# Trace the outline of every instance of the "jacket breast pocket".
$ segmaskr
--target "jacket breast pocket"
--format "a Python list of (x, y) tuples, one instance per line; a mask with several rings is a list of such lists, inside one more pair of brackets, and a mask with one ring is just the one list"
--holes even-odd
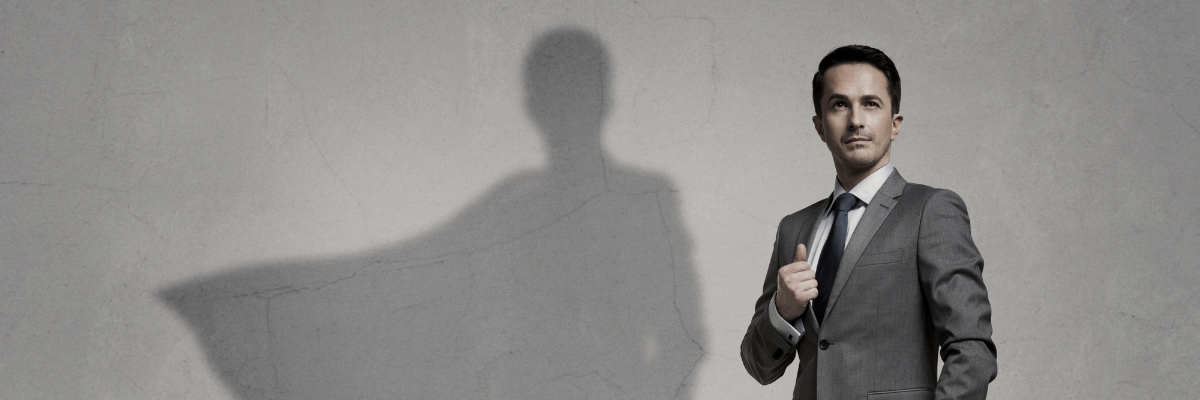
[(914, 389), (892, 390), (888, 391), (872, 392), (867, 394), (867, 400), (930, 400), (934, 398), (933, 392), (929, 389), (925, 388), (918, 388)]
[(864, 266), (886, 264), (899, 262), (903, 260), (904, 253), (903, 249), (894, 250), (871, 253), (866, 253), (861, 256), (858, 261), (857, 266)]

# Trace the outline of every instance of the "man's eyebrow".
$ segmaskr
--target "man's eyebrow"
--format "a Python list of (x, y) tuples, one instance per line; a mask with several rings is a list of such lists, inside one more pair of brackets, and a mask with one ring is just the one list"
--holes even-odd
[(861, 100), (872, 100), (880, 102), (882, 102), (882, 97), (878, 95), (872, 94), (867, 94), (860, 97)]
[(828, 100), (839, 99), (848, 99), (850, 98), (846, 95), (838, 93), (832, 93), (826, 98), (827, 102)]
[[(837, 100), (848, 100), (851, 98), (849, 96), (844, 94), (838, 93), (831, 93), (826, 99), (826, 101)], [(871, 100), (882, 101), (883, 97), (875, 94), (866, 94), (859, 97), (860, 100)]]

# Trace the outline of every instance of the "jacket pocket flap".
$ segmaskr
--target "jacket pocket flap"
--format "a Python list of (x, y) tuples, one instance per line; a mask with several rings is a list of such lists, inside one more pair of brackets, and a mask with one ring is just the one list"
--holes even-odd
[(924, 400), (933, 399), (933, 392), (928, 389), (920, 388), (922, 389), (910, 389), (875, 392), (871, 392), (867, 394), (867, 400)]

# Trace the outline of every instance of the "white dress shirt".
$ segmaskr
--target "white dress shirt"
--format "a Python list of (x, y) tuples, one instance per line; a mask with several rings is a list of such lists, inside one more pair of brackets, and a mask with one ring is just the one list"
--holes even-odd
[[(846, 243), (841, 244), (845, 247), (849, 242), (861, 217), (877, 192), (895, 169), (890, 162), (867, 177), (849, 192), (865, 204), (848, 212)], [(814, 273), (820, 266), (818, 261), (833, 224), (833, 201), (829, 201), (814, 237), (814, 243), (807, 244), (807, 261)], [(802, 321), (798, 318), (794, 324), (780, 316), (773, 296), (770, 302), (768, 316), (775, 330), (792, 345), (796, 345), (804, 333)], [(846, 191), (835, 177), (835, 187), (831, 199), (835, 199)], [(811, 303), (807, 306), (811, 308)]]

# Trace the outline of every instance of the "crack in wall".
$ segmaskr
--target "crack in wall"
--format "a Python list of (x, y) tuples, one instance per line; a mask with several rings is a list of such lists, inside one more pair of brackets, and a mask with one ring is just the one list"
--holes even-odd
[(1200, 135), (1200, 130), (1194, 125), (1187, 120), (1178, 110), (1178, 109), (1172, 106), (1172, 110), (1174, 114), (1183, 124), (1189, 128), (1198, 135)]
[(476, 253), (493, 249), (494, 248), (517, 241), (543, 230), (555, 225), (560, 221), (574, 214), (591, 202), (597, 198), (614, 191), (609, 190), (605, 190), (584, 200), (576, 207), (564, 213), (553, 220), (545, 224), (522, 233), (514, 238), (497, 242), (473, 249), (458, 252), (444, 253), (437, 258), (446, 258), (454, 256), (470, 256)]
[(283, 287), (269, 289), (245, 294), (235, 295), (230, 298), (254, 297), (267, 300), (286, 294), (303, 291), (316, 291), (328, 286), (353, 278), (362, 270), (351, 272), (350, 275), (338, 278), (332, 281), (322, 282), (315, 282), (318, 286), (303, 286), (291, 285)]
[(288, 85), (300, 98), (300, 112), (306, 135), (307, 138), (320, 157), (324, 167), (339, 183), (342, 188), (354, 201), (360, 212), (363, 230), (370, 239), (371, 237), (370, 230), (367, 221), (367, 217), (365, 209), (359, 197), (355, 194), (346, 181), (331, 165), (327, 155), (320, 145), (318, 144), (313, 135), (313, 131), (308, 117), (306, 96), (293, 81), (289, 73), (276, 61), (272, 61), (272, 63), (284, 78)]
[(1193, 328), (1197, 326), (1197, 323), (1185, 321), (1177, 318), (1170, 318), (1170, 324), (1162, 324), (1153, 322), (1151, 317), (1139, 316), (1128, 312), (1120, 311), (1119, 314), (1127, 317), (1136, 323), (1145, 327), (1160, 330), (1176, 330), (1182, 328)]
[(672, 278), (672, 304), (674, 308), (682, 330), (689, 341), (696, 345), (701, 354), (693, 362), (687, 373), (681, 380), (675, 391), (673, 398), (678, 398), (681, 392), (687, 385), (688, 378), (693, 374), (697, 366), (707, 353), (703, 345), (696, 340), (688, 329), (678, 304), (678, 285), (677, 266), (671, 229), (665, 218), (665, 213), (662, 203), (662, 197), (660, 193), (656, 193), (656, 198), (661, 222), (667, 237), (668, 247), (669, 253), (671, 257), (671, 262), (670, 266)]
[(647, 16), (656, 21), (662, 21), (668, 19), (676, 19), (690, 21), (702, 21), (708, 24), (709, 36), (708, 44), (710, 60), (709, 73), (709, 80), (711, 87), (712, 94), (709, 98), (709, 103), (705, 118), (701, 126), (705, 126), (712, 127), (711, 120), (717, 97), (717, 88), (718, 60), (716, 48), (716, 24), (714, 18), (703, 16), (673, 15), (659, 16), (652, 12), (644, 5), (640, 2), (635, 0), (631, 2), (638, 6)]
[(280, 379), (278, 367), (278, 360), (275, 355), (276, 341), (276, 337), (270, 316), (271, 310), (271, 297), (265, 299), (265, 312), (268, 341), (268, 359), (270, 360), (273, 376), (272, 387), (268, 389), (272, 399), (279, 394), (280, 383)]
[(125, 189), (94, 185), (70, 185), (64, 184), (23, 181), (6, 181), (0, 182), (0, 186), (25, 186), (39, 188), (69, 189), (74, 190), (90, 190), (116, 193), (129, 194), (131, 189)]

